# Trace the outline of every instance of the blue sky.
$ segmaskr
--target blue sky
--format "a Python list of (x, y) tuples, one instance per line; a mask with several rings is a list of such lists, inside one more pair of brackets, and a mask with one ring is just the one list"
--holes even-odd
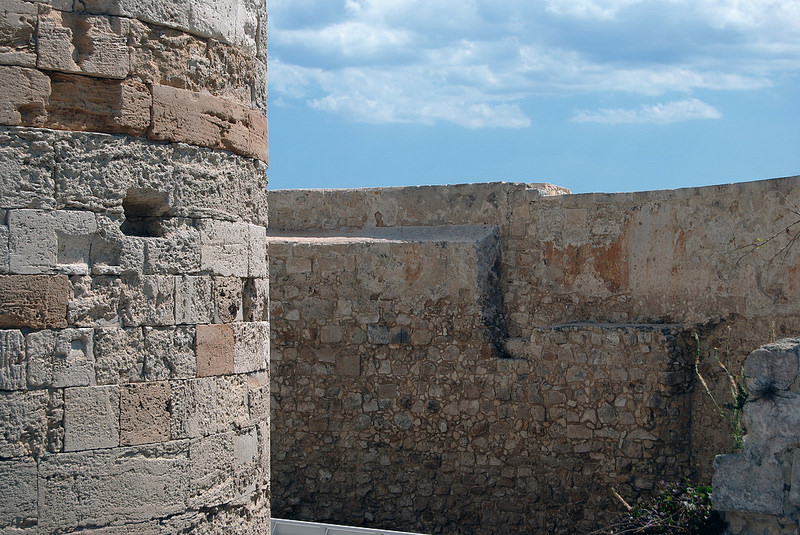
[(493, 181), (550, 182), (578, 192), (647, 190), (736, 182), (800, 174), (800, 0), (266, 0), (269, 13), (269, 54), (270, 188), (328, 188), (440, 184)]

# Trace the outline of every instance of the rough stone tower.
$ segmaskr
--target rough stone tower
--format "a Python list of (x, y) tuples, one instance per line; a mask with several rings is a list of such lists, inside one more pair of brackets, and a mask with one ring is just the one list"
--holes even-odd
[(269, 530), (268, 275), (265, 229), (267, 224), (266, 13), (263, 0), (0, 0), (0, 497), (0, 533), (255, 533)]

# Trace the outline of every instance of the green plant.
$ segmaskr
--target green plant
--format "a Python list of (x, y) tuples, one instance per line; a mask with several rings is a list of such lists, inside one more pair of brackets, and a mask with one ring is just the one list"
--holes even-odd
[(658, 534), (706, 534), (710, 535), (723, 533), (724, 523), (717, 512), (712, 510), (710, 497), (712, 490), (710, 486), (690, 484), (687, 480), (680, 483), (663, 484), (652, 498), (639, 501), (631, 507), (616, 491), (612, 490), (615, 496), (625, 506), (626, 510), (617, 522), (610, 526), (594, 532), (589, 535)]
[(742, 417), (743, 409), (748, 397), (743, 372), (738, 376), (732, 373), (719, 357), (717, 347), (713, 351), (715, 360), (727, 376), (731, 397), (731, 401), (720, 406), (699, 369), (701, 354), (699, 334), (694, 333), (696, 345), (695, 372), (703, 387), (722, 417), (728, 424), (732, 431), (734, 443), (733, 453), (741, 450), (746, 430)]

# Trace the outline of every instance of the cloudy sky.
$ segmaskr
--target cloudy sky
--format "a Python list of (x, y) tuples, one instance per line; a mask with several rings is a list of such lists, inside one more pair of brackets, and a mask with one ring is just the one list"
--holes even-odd
[(657, 189), (742, 181), (800, 174), (800, 0), (267, 0), (269, 23), (270, 188), (352, 187), (493, 181), (552, 182), (577, 192)]

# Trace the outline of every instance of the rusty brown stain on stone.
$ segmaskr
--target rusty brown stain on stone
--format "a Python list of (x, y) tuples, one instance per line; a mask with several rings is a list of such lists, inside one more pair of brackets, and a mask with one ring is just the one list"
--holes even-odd
[(562, 273), (562, 284), (567, 285), (573, 284), (580, 275), (590, 271), (603, 281), (604, 285), (610, 292), (615, 293), (628, 284), (629, 278), (629, 267), (625, 252), (625, 237), (624, 233), (609, 245), (596, 247), (589, 244), (584, 244), (579, 246), (569, 245), (564, 249), (558, 249), (553, 242), (544, 242), (545, 257), (548, 264), (560, 268)]

